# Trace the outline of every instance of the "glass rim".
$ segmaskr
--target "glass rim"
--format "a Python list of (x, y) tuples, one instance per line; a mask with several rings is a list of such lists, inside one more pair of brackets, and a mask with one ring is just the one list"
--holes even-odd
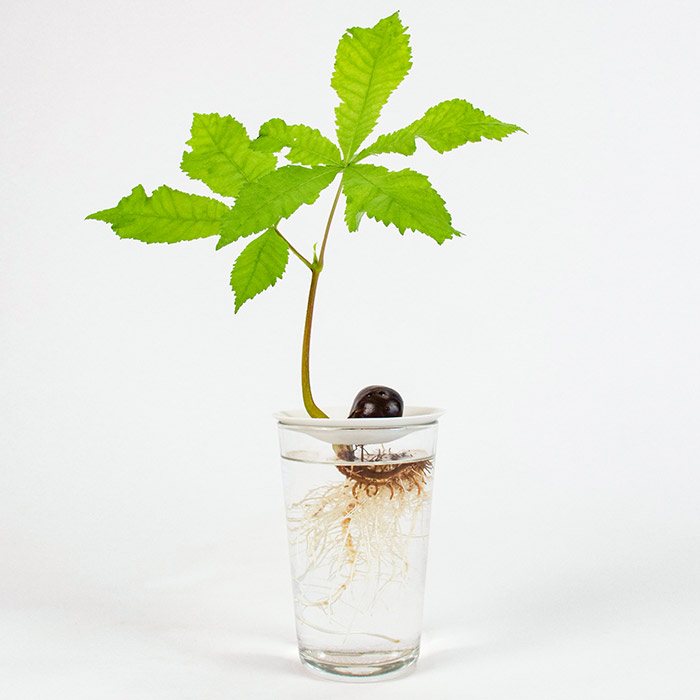
[(310, 418), (304, 409), (298, 409), (275, 412), (273, 416), (279, 424), (294, 427), (309, 427), (317, 429), (375, 429), (400, 428), (434, 424), (446, 412), (442, 409), (433, 407), (405, 406), (404, 416), (391, 418), (346, 418), (347, 407), (332, 407), (327, 411), (331, 414), (329, 418)]

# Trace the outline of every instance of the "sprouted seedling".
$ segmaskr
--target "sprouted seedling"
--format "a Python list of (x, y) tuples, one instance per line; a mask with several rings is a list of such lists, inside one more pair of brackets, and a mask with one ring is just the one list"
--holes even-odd
[[(439, 154), (482, 139), (501, 140), (521, 128), (499, 120), (459, 98), (442, 101), (404, 127), (368, 141), (391, 94), (405, 78), (412, 64), (408, 34), (397, 12), (369, 28), (351, 27), (339, 40), (331, 83), (340, 100), (335, 112), (337, 144), (314, 128), (273, 118), (262, 124), (255, 139), (250, 139), (244, 126), (230, 115), (195, 114), (180, 168), (192, 179), (204, 182), (218, 198), (190, 194), (161, 185), (149, 197), (139, 184), (114, 207), (93, 213), (86, 218), (108, 222), (119, 237), (150, 243), (173, 243), (218, 236), (217, 250), (252, 236), (233, 264), (230, 283), (235, 295), (235, 313), (249, 300), (274, 285), (285, 273), (290, 251), (309, 271), (310, 279), (302, 339), (301, 384), (304, 407), (312, 418), (327, 418), (312, 396), (309, 364), (314, 307), (333, 220), (343, 195), (345, 224), (350, 232), (356, 231), (365, 216), (404, 233), (408, 229), (427, 235), (439, 244), (460, 235), (442, 199), (425, 175), (408, 168), (394, 171), (367, 161), (383, 154), (414, 155), (418, 138)], [(346, 479), (308, 496), (300, 505), (299, 533), (307, 542), (313, 560), (335, 556), (334, 567), (351, 579), (355, 572), (388, 559), (390, 569), (403, 560), (392, 536), (402, 513), (420, 510), (431, 463), (416, 457), (383, 467), (392, 455), (380, 454), (372, 461), (353, 445), (337, 445), (338, 467)], [(283, 233), (284, 222), (304, 204), (312, 205), (332, 183), (337, 183), (332, 205), (312, 254), (303, 254)], [(359, 410), (358, 416), (388, 416), (386, 405), (376, 411)]]
[[(254, 296), (276, 284), (286, 269), (290, 251), (311, 272), (302, 343), (301, 380), (303, 403), (310, 417), (325, 418), (327, 414), (317, 406), (312, 394), (309, 368), (312, 323), (319, 279), (323, 270), (329, 233), (342, 194), (345, 199), (345, 222), (349, 231), (356, 231), (364, 215), (403, 233), (408, 229), (425, 234), (440, 244), (462, 234), (454, 228), (444, 201), (424, 175), (408, 168), (396, 171), (366, 161), (391, 152), (408, 156), (416, 152), (418, 138), (440, 154), (481, 138), (500, 140), (522, 128), (496, 119), (462, 99), (448, 99), (428, 109), (425, 114), (397, 131), (383, 134), (365, 146), (390, 95), (404, 79), (412, 64), (408, 35), (396, 12), (370, 28), (350, 27), (339, 41), (331, 83), (341, 101), (335, 110), (337, 144), (313, 128), (302, 124), (290, 125), (276, 117), (261, 125), (257, 138), (250, 140), (244, 126), (233, 117), (216, 114), (194, 114), (188, 151), (183, 154), (181, 168), (190, 178), (204, 182), (214, 194), (236, 199), (233, 205), (216, 198), (193, 195), (161, 185), (149, 196), (140, 184), (114, 207), (87, 216), (109, 223), (118, 236), (150, 243), (175, 243), (218, 235), (217, 250), (248, 236), (256, 236), (238, 255), (229, 280), (235, 295), (235, 311)], [(313, 204), (324, 190), (337, 180), (337, 188), (318, 247), (314, 244), (312, 255), (304, 255), (282, 234), (282, 223), (304, 204)], [(280, 153), (289, 164), (278, 164)]]

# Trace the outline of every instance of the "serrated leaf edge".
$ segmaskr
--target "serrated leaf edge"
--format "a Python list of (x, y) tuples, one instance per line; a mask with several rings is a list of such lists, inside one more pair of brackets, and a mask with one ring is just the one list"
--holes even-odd
[[(278, 275), (274, 273), (274, 280), (268, 285), (251, 296), (245, 298), (240, 302), (238, 293), (233, 287), (232, 278), (239, 258), (252, 243), (259, 241), (261, 237), (271, 233), (276, 236), (274, 229), (270, 228), (252, 241), (249, 242), (239, 255), (234, 263), (230, 277), (230, 284), (234, 293), (234, 313), (235, 315), (246, 302), (251, 300), (263, 292), (275, 286), (278, 281), (282, 279), (287, 267), (289, 259), (289, 247), (284, 240), (285, 245), (286, 259), (281, 273)], [(257, 254), (256, 265), (260, 264), (260, 259), (263, 248)], [(241, 296), (246, 296), (242, 292)]]

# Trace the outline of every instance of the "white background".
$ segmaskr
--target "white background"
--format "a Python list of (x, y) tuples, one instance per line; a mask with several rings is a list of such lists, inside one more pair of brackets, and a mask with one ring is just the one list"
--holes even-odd
[[(1, 11), (2, 91), (0, 462), (0, 696), (13, 700), (314, 698), (651, 699), (697, 700), (700, 608), (699, 418), (700, 414), (698, 139), (699, 10), (695, 1), (328, 2), (12, 1)], [(438, 246), (421, 234), (400, 234), (368, 220), (351, 236), (338, 218), (332, 232), (318, 303), (311, 371), (319, 404), (349, 404), (359, 387), (376, 382), (397, 386), (409, 404), (443, 406), (422, 658), (411, 678), (369, 687), (330, 685), (307, 675), (297, 661), (273, 410), (300, 405), (297, 372), (308, 273), (293, 259), (284, 280), (234, 315), (228, 277), (237, 246), (215, 252), (213, 239), (168, 247), (119, 240), (104, 223), (83, 220), (88, 213), (112, 206), (139, 182), (149, 191), (162, 184), (205, 194), (178, 170), (193, 112), (233, 114), (253, 133), (270, 117), (311, 124), (332, 136), (335, 95), (329, 85), (334, 49), (345, 27), (371, 25), (398, 7), (412, 37), (414, 68), (382, 114), (381, 132), (401, 127), (441, 100), (460, 97), (529, 131), (498, 142), (473, 143), (441, 157), (422, 144), (412, 163), (397, 156), (384, 163), (427, 172), (466, 237)], [(317, 206), (300, 213), (283, 229), (306, 252), (319, 239), (329, 203), (327, 193)]]

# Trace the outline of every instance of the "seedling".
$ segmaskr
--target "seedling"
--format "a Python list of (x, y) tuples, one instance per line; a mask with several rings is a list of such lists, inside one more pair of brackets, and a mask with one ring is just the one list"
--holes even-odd
[[(275, 285), (285, 272), (290, 252), (310, 271), (310, 281), (302, 343), (301, 382), (304, 407), (312, 418), (328, 417), (314, 402), (310, 378), (310, 351), (313, 316), (319, 278), (323, 270), (328, 238), (342, 193), (345, 199), (345, 222), (349, 231), (357, 231), (364, 216), (398, 229), (401, 235), (408, 229), (427, 235), (439, 244), (462, 234), (454, 227), (444, 201), (424, 175), (408, 168), (394, 171), (368, 161), (388, 152), (412, 156), (419, 138), (439, 154), (481, 139), (501, 140), (521, 127), (497, 120), (462, 99), (449, 99), (428, 109), (424, 115), (399, 130), (381, 135), (367, 145), (384, 105), (412, 67), (408, 33), (396, 13), (379, 21), (373, 28), (349, 28), (339, 41), (331, 84), (341, 100), (335, 111), (337, 144), (311, 127), (274, 118), (261, 125), (257, 138), (250, 140), (244, 126), (233, 117), (216, 114), (194, 114), (188, 151), (183, 154), (181, 168), (190, 178), (204, 182), (215, 194), (236, 200), (232, 205), (220, 199), (185, 193), (163, 185), (148, 196), (140, 184), (114, 207), (91, 214), (86, 218), (107, 221), (118, 236), (150, 243), (174, 243), (208, 237), (218, 237), (217, 250), (254, 235), (235, 261), (230, 280), (235, 296), (235, 312), (256, 295)], [(283, 222), (304, 204), (314, 204), (322, 191), (336, 182), (336, 191), (319, 243), (310, 255), (301, 253), (282, 233)]]
[[(276, 284), (285, 272), (290, 252), (310, 271), (310, 283), (302, 341), (301, 383), (304, 408), (313, 419), (328, 417), (313, 400), (309, 362), (314, 305), (332, 223), (343, 193), (347, 230), (356, 232), (364, 216), (398, 229), (402, 235), (408, 229), (427, 235), (439, 244), (461, 235), (454, 225), (443, 200), (424, 175), (408, 168), (394, 171), (370, 161), (383, 154), (414, 155), (418, 138), (440, 154), (481, 138), (499, 141), (522, 128), (494, 119), (461, 98), (440, 102), (403, 128), (379, 136), (365, 146), (375, 127), (383, 107), (411, 68), (411, 52), (405, 27), (396, 12), (370, 28), (349, 28), (339, 41), (331, 83), (341, 101), (335, 110), (337, 144), (314, 128), (273, 118), (261, 125), (257, 138), (250, 140), (244, 126), (233, 117), (195, 113), (181, 168), (190, 178), (204, 182), (214, 194), (234, 199), (233, 204), (217, 198), (189, 194), (161, 185), (149, 197), (140, 184), (114, 207), (92, 214), (87, 218), (107, 221), (118, 236), (150, 243), (173, 243), (218, 236), (217, 250), (252, 236), (233, 264), (230, 282), (235, 295), (235, 312), (255, 296)], [(311, 567), (325, 562), (338, 578), (325, 599), (306, 603), (329, 608), (358, 576), (376, 573), (378, 590), (383, 576), (389, 581), (404, 573), (409, 536), (402, 532), (402, 517), (417, 518), (429, 499), (430, 457), (351, 445), (334, 445), (337, 469), (345, 478), (310, 492), (289, 510), (290, 528), (306, 548)], [(283, 222), (304, 204), (314, 204), (322, 191), (336, 182), (336, 191), (321, 236), (311, 255), (300, 252), (282, 232)], [(392, 388), (373, 385), (360, 392), (352, 405), (350, 418), (402, 416), (403, 400)], [(304, 574), (297, 581), (303, 589)]]

